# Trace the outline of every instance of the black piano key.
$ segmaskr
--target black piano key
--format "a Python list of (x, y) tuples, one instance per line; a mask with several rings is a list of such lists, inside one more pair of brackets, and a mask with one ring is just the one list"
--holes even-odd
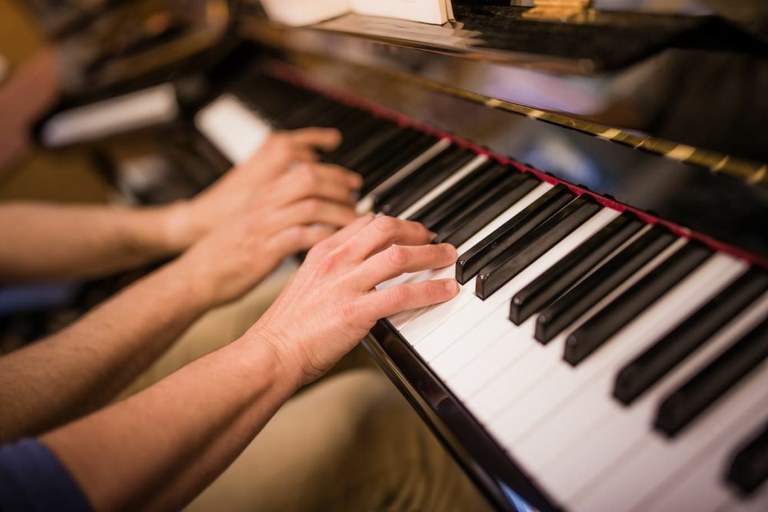
[(585, 196), (581, 196), (570, 203), (511, 247), (502, 253), (492, 262), (480, 271), (476, 283), (476, 295), (483, 300), (488, 298), (533, 262), (570, 234), (600, 210), (600, 206)]
[(439, 234), (435, 239), (436, 243), (448, 243), (457, 247), (461, 246), (493, 220), (524, 197), (541, 183), (536, 179), (528, 175), (510, 172), (496, 188), (486, 191), (473, 200), (473, 205), (457, 216), (444, 218), (431, 229)]
[(466, 176), (411, 216), (410, 219), (421, 223), (430, 229), (444, 218), (463, 210), (462, 206), (469, 204), (476, 197), (491, 186), (501, 181), (503, 177), (512, 171), (501, 164), (489, 161)]
[(695, 351), (705, 344), (709, 339), (755, 300), (768, 290), (768, 274), (760, 269), (752, 268), (734, 281), (713, 299), (699, 309), (678, 326), (622, 368), (617, 375), (614, 387), (614, 395), (621, 403), (628, 405), (650, 388)]
[(766, 422), (758, 433), (737, 448), (728, 465), (726, 475), (727, 482), (738, 489), (740, 493), (746, 496), (750, 495), (768, 480), (768, 422)]
[(457, 147), (451, 147), (439, 157), (426, 164), (404, 179), (385, 193), (375, 201), (376, 210), (391, 216), (397, 216), (451, 175), (463, 167), (477, 156), (474, 152)]
[(305, 104), (301, 107), (280, 117), (275, 119), (281, 128), (292, 130), (318, 125), (338, 111), (338, 104), (323, 96), (317, 96), (316, 98)]
[(653, 227), (620, 252), (611, 258), (582, 281), (541, 312), (536, 320), (535, 339), (546, 344), (564, 329), (571, 324), (660, 253), (675, 240), (675, 236), (659, 227)]
[(375, 139), (378, 134), (397, 126), (390, 122), (368, 115), (360, 121), (342, 132), (342, 140), (338, 147), (326, 154), (328, 160), (337, 164), (341, 165), (349, 153), (363, 145), (368, 140)]
[(439, 139), (424, 133), (412, 132), (414, 138), (405, 142), (403, 146), (395, 145), (382, 147), (382, 152), (372, 155), (370, 159), (355, 168), (364, 176), (364, 183), (361, 189), (361, 195), (366, 195), (381, 184), (393, 174), (437, 144)]
[(691, 273), (713, 254), (706, 247), (696, 242), (690, 242), (663, 262), (568, 336), (565, 343), (564, 360), (574, 366), (580, 363), (599, 348), (623, 327)]
[(564, 293), (601, 261), (626, 242), (642, 228), (643, 224), (625, 212), (567, 255), (521, 290), (512, 299), (510, 305), (510, 320), (517, 325), (520, 325), (536, 312), (540, 310)]
[(495, 231), (459, 257), (456, 263), (456, 279), (460, 284), (465, 284), (476, 275), (484, 267), (547, 219), (553, 215), (575, 197), (563, 185), (557, 185), (551, 189)]
[(670, 393), (662, 402), (658, 409), (654, 424), (655, 428), (668, 436), (673, 437), (679, 433), (694, 420), (744, 379), (768, 357), (768, 317), (748, 333), (733, 344), (715, 359), (678, 388)]
[(383, 147), (389, 145), (393, 144), (409, 131), (407, 128), (394, 124), (392, 124), (369, 137), (365, 140), (360, 142), (357, 146), (348, 150), (339, 160), (339, 164), (350, 169), (355, 169), (368, 158), (370, 158)]

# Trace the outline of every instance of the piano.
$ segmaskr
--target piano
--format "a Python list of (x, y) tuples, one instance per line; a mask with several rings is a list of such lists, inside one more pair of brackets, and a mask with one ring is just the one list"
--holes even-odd
[[(226, 36), (204, 60), (212, 64), (163, 79), (175, 86), (180, 118), (145, 129), (146, 147), (169, 162), (181, 196), (200, 188), (256, 147), (264, 130), (326, 125), (343, 131), (343, 144), (323, 159), (355, 170), (365, 177), (358, 210), (420, 221), (459, 250), (457, 267), (397, 278), (401, 282), (455, 275), (462, 288), (452, 302), (380, 320), (363, 344), (498, 510), (514, 510), (517, 495), (539, 510), (600, 511), (768, 511), (768, 155), (766, 78), (768, 74), (766, 37), (727, 12), (708, 9), (699, 1), (691, 10), (659, 12), (635, 5), (628, 11), (569, 5), (566, 13), (505, 2), (453, 2), (457, 21), (441, 27), (351, 15), (308, 27), (287, 27), (268, 21), (257, 2), (233, 2)], [(120, 162), (113, 149), (124, 137), (90, 140), (120, 179)], [(208, 166), (189, 171), (178, 154), (181, 147)]]

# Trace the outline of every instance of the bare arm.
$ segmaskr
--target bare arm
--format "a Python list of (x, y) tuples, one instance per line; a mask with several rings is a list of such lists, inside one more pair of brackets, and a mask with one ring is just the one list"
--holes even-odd
[(327, 176), (340, 171), (313, 163), (314, 148), (332, 148), (339, 142), (338, 133), (333, 130), (308, 129), (274, 136), (245, 164), (235, 168), (196, 198), (169, 206), (143, 209), (113, 208), (98, 206), (68, 206), (33, 203), (0, 204), (0, 282), (18, 282), (99, 276), (178, 254), (219, 226), (254, 207), (274, 200), (273, 184), (285, 175), (295, 180), (298, 173), (289, 171), (292, 162), (300, 161), (309, 168), (304, 174), (328, 186), (321, 192), (314, 181), (307, 189), (314, 187), (312, 193), (323, 199), (335, 201), (350, 197), (350, 184), (341, 187)]
[[(252, 207), (239, 217), (215, 230), (173, 262), (118, 295), (66, 330), (0, 359), (0, 408), (3, 412), (0, 424), (0, 442), (26, 435), (34, 435), (78, 417), (107, 402), (164, 351), (196, 319), (207, 310), (241, 296), (272, 270), (286, 256), (313, 246), (356, 218), (349, 197), (360, 177), (339, 169), (316, 166), (295, 176), (281, 175), (263, 186), (270, 191), (270, 201)], [(302, 187), (296, 187), (297, 176), (309, 176)], [(347, 198), (346, 204), (335, 200), (334, 196)]]
[(174, 236), (175, 226), (179, 224), (181, 211), (176, 207), (154, 208), (135, 210), (97, 206), (71, 206), (36, 203), (13, 203), (0, 206), (0, 239), (5, 241), (0, 246), (0, 282), (18, 282), (72, 278), (93, 277), (131, 267), (180, 252), (186, 245), (182, 237)]
[(378, 318), (406, 309), (421, 307), (450, 299), (459, 288), (450, 280), (403, 285), (377, 292), (374, 285), (401, 273), (445, 266), (455, 262), (455, 249), (445, 245), (424, 245), (432, 236), (422, 226), (400, 220), (363, 218), (318, 245), (310, 253), (305, 263), (270, 311), (238, 341), (184, 368), (140, 394), (41, 438), (72, 472), (96, 510), (144, 509), (169, 510), (179, 509), (219, 474), (262, 428), (274, 412), (299, 386), (319, 376), (362, 338)]

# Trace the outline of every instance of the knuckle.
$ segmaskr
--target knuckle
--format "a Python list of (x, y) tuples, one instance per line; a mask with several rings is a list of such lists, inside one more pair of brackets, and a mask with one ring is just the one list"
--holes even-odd
[(396, 233), (398, 228), (398, 224), (397, 220), (392, 217), (386, 216), (382, 216), (376, 218), (371, 224), (372, 228), (385, 238), (389, 238), (393, 237)]
[(309, 199), (302, 202), (301, 207), (305, 214), (311, 217), (316, 217), (320, 213), (322, 206), (321, 202), (317, 199)]
[(360, 312), (361, 308), (355, 301), (343, 301), (340, 307), (341, 322), (345, 325), (353, 325), (357, 323), (360, 316)]
[(409, 303), (412, 297), (413, 292), (410, 287), (404, 286), (399, 286), (393, 289), (390, 297), (392, 302), (392, 306), (397, 309), (400, 309)]
[(395, 245), (390, 247), (387, 251), (387, 257), (390, 264), (394, 269), (402, 270), (402, 269), (406, 268), (409, 262), (409, 254), (406, 248), (398, 245)]

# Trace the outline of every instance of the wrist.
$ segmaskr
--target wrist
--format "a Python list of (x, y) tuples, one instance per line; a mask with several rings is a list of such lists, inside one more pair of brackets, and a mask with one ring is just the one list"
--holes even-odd
[(241, 337), (242, 342), (252, 347), (260, 347), (256, 350), (263, 351), (272, 362), (277, 378), (293, 392), (308, 382), (307, 376), (303, 369), (300, 358), (295, 355), (290, 349), (291, 343), (286, 336), (258, 323)]

